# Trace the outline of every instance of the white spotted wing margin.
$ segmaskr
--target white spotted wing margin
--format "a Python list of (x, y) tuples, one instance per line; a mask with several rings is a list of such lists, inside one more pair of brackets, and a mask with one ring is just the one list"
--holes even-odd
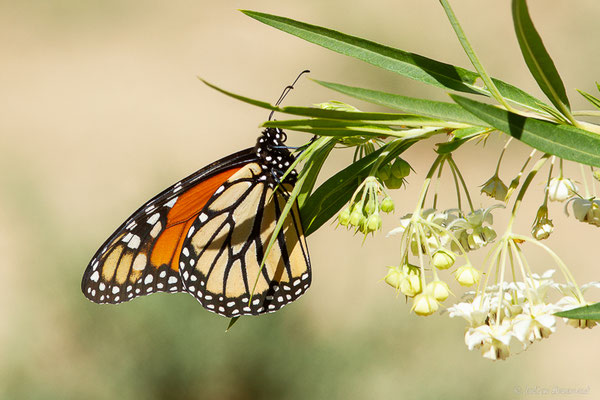
[(310, 261), (297, 205), (293, 207), (284, 220), (282, 229), (278, 232), (275, 242), (261, 266), (267, 245), (271, 239), (276, 225), (281, 216), (286, 200), (282, 192), (291, 188), (286, 184), (274, 191), (274, 185), (268, 174), (256, 163), (250, 163), (231, 176), (215, 194), (192, 225), (183, 244), (180, 259), (180, 271), (185, 289), (191, 294), (208, 310), (227, 317), (235, 317), (243, 315), (256, 315), (276, 311), (304, 294), (311, 282), (311, 272)]
[(84, 272), (81, 287), (83, 293), (91, 302), (115, 304), (131, 300), (136, 297), (159, 292), (185, 292), (180, 273), (172, 269), (169, 264), (151, 265), (150, 258), (158, 237), (167, 224), (167, 215), (179, 197), (199, 183), (223, 171), (246, 164), (257, 159), (254, 148), (249, 148), (223, 158), (208, 165), (169, 187), (148, 201), (137, 210), (106, 240), (93, 257)]

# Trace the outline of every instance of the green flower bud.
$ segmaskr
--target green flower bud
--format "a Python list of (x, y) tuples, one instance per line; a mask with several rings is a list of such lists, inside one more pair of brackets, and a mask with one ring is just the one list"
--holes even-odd
[(391, 169), (391, 173), (394, 177), (399, 178), (404, 178), (410, 174), (410, 170), (411, 170), (410, 166), (406, 161), (401, 158), (398, 157), (394, 163), (392, 165)]
[(389, 213), (394, 211), (394, 203), (392, 199), (388, 196), (389, 197), (385, 197), (381, 203), (381, 205), (380, 207), (383, 212)]
[(439, 305), (436, 299), (431, 294), (423, 293), (416, 296), (413, 301), (412, 311), (416, 314), (422, 316), (428, 316), (434, 313), (439, 309)]
[(367, 218), (363, 215), (362, 214), (361, 219), (358, 225), (358, 228), (361, 233), (365, 234), (369, 233), (367, 222), (368, 222)]
[(339, 224), (343, 226), (347, 226), (349, 224), (350, 220), (350, 209), (349, 207), (345, 207), (338, 215), (338, 220)]
[(364, 207), (364, 213), (368, 216), (372, 215), (375, 212), (376, 208), (376, 200), (372, 197), (370, 195)]
[(470, 265), (465, 265), (458, 268), (454, 273), (455, 277), (459, 284), (463, 286), (471, 286), (479, 282), (480, 276), (480, 272), (476, 269)]
[(378, 178), (382, 181), (384, 181), (390, 178), (391, 174), (391, 167), (389, 163), (378, 168), (377, 173)]
[(438, 280), (432, 282), (428, 284), (426, 288), (426, 292), (430, 293), (438, 302), (442, 302), (446, 300), (449, 296), (450, 292), (448, 285), (442, 281)]
[(400, 267), (396, 266), (392, 267), (390, 266), (387, 274), (384, 279), (385, 282), (389, 285), (398, 290), (400, 286), (401, 281), (404, 279), (404, 274), (400, 268)]
[(452, 252), (446, 249), (440, 248), (433, 253), (432, 258), (432, 262), (435, 267), (441, 270), (448, 269), (454, 264), (456, 259), (456, 255)]
[(373, 232), (381, 228), (382, 222), (382, 220), (379, 214), (374, 214), (370, 216), (369, 216), (366, 223), (368, 232)]
[(352, 212), (351, 212), (349, 221), (350, 225), (357, 227), (359, 227), (362, 219), (364, 218), (362, 211), (355, 208)]
[(405, 181), (401, 178), (396, 178), (393, 174), (390, 178), (384, 181), (385, 186), (390, 189), (397, 189), (401, 188), (404, 182)]

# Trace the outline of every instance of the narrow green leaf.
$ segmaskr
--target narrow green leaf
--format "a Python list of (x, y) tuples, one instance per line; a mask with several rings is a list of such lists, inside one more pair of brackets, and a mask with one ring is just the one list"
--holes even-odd
[(354, 87), (336, 83), (314, 80), (318, 83), (323, 86), (355, 98), (384, 106), (434, 118), (441, 120), (457, 121), (462, 123), (485, 126), (488, 124), (477, 118), (456, 104), (409, 97), (400, 95), (387, 93), (364, 88)]
[(596, 304), (589, 305), (566, 311), (555, 313), (556, 316), (572, 319), (593, 320), (600, 320), (600, 303), (594, 303)]
[(470, 127), (452, 131), (453, 137), (450, 141), (442, 143), (436, 143), (437, 147), (436, 151), (440, 154), (446, 154), (451, 152), (455, 150), (461, 146), (468, 141), (478, 136), (489, 132), (493, 129), (490, 128), (476, 127)]
[[(351, 120), (319, 118), (296, 120), (278, 120), (277, 123), (281, 123), (281, 127), (296, 125), (307, 124), (313, 127), (328, 127), (361, 126), (400, 127), (424, 127), (422, 126), (434, 127), (455, 128), (457, 129), (471, 126), (466, 124), (448, 122), (437, 119), (410, 114), (397, 114), (397, 119), (381, 120)], [(276, 121), (270, 121), (263, 124), (265, 126), (270, 126), (269, 124)]]
[(403, 132), (394, 130), (384, 125), (366, 125), (359, 123), (343, 121), (315, 119), (307, 120), (277, 120), (264, 122), (261, 126), (268, 127), (277, 127), (283, 129), (299, 131), (315, 134), (322, 136), (340, 137), (363, 136), (370, 136), (375, 137), (382, 136), (389, 137), (387, 136), (399, 137)]
[(391, 150), (385, 158), (384, 162), (389, 162), (411, 146), (416, 141), (400, 140), (401, 139), (391, 142), (347, 167), (330, 178), (316, 189), (313, 193), (306, 201), (301, 209), (301, 215), (306, 236), (312, 234), (339, 211), (348, 201), (358, 186), (368, 175), (373, 164), (384, 151)]
[(599, 109), (600, 109), (600, 99), (599, 99), (592, 95), (588, 93), (578, 89), (576, 90), (587, 100), (594, 106)]
[[(228, 96), (244, 102), (253, 105), (266, 109), (292, 115), (333, 120), (358, 121), (363, 124), (370, 123), (384, 123), (388, 125), (417, 126), (436, 126), (454, 128), (459, 128), (464, 127), (464, 124), (448, 122), (444, 120), (417, 115), (402, 113), (376, 113), (332, 110), (310, 107), (298, 107), (292, 106), (280, 107), (274, 106), (266, 102), (239, 95), (221, 88), (204, 80), (199, 78), (206, 85)], [(463, 110), (454, 104), (448, 103), (443, 103), (454, 107), (454, 110), (471, 119), (476, 120), (473, 116)]]
[(458, 39), (466, 54), (492, 96), (503, 106), (510, 111), (511, 107), (499, 92), (492, 79), (490, 78), (469, 42), (467, 37), (462, 28), (449, 3), (447, 0), (440, 0), (440, 2), (445, 11)]
[[(315, 44), (347, 56), (353, 57), (376, 66), (399, 74), (412, 79), (441, 88), (468, 93), (476, 93), (490, 96), (486, 89), (476, 85), (476, 81), (480, 77), (477, 73), (455, 66), (412, 53), (393, 48), (333, 30), (283, 17), (247, 10), (240, 10), (245, 14), (261, 22)], [(492, 78), (494, 83), (503, 97), (518, 105), (543, 112), (539, 106), (542, 102), (522, 90), (502, 81)]]
[(337, 142), (338, 141), (332, 138), (323, 137), (315, 140), (321, 143), (318, 143), (315, 149), (311, 154), (302, 169), (301, 174), (307, 174), (306, 178), (297, 198), (298, 205), (301, 209), (312, 191), (316, 182), (319, 173), (325, 161)]
[(547, 51), (539, 34), (535, 28), (529, 14), (526, 1), (524, 0), (512, 0), (512, 6), (513, 20), (516, 34), (524, 59), (530, 71), (541, 89), (561, 113), (571, 121), (574, 120), (570, 112), (570, 106), (564, 85), (552, 59)]
[(543, 152), (555, 155), (562, 158), (589, 165), (600, 167), (600, 135), (568, 125), (560, 125), (511, 113), (495, 107), (456, 95), (451, 95), (454, 101), (467, 110), (497, 129), (510, 135)]

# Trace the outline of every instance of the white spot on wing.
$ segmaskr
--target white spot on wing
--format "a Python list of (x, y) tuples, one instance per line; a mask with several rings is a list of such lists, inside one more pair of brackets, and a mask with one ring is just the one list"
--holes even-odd
[(137, 249), (139, 246), (141, 242), (141, 240), (139, 236), (135, 235), (133, 235), (127, 246), (128, 247), (132, 249)]
[(147, 258), (145, 254), (141, 253), (139, 253), (136, 257), (133, 263), (132, 268), (135, 270), (140, 271), (144, 269), (145, 269), (147, 262)]
[(192, 236), (195, 230), (194, 226), (192, 226), (188, 232), (187, 236), (188, 238)]
[(156, 213), (151, 216), (151, 217), (147, 219), (147, 223), (151, 225), (153, 225), (159, 220), (160, 216), (160, 214), (158, 213)]
[[(154, 226), (150, 233), (151, 237), (156, 238), (162, 229), (162, 225), (160, 221), (158, 221)], [(156, 213), (155, 215), (157, 215)]]
[(92, 280), (93, 282), (97, 282), (99, 278), (99, 273), (100, 272), (96, 271), (91, 275), (90, 280)]
[(166, 207), (172, 208), (174, 206), (178, 199), (178, 197), (175, 197), (165, 204)]
[(153, 275), (147, 275), (145, 279), (144, 280), (144, 284), (150, 284), (153, 280)]

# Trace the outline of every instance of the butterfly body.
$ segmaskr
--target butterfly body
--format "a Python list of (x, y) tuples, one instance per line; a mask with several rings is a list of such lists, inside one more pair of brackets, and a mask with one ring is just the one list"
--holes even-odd
[(186, 292), (192, 295), (207, 309), (224, 316), (254, 315), (275, 311), (302, 295), (310, 285), (311, 276), (310, 261), (297, 206), (288, 214), (261, 269), (266, 250), (287, 199), (286, 193), (295, 185), (296, 175), (294, 170), (282, 181), (284, 173), (294, 161), (294, 157), (283, 145), (285, 134), (281, 130), (268, 128), (259, 138), (255, 147), (241, 151), (212, 163), (160, 193), (137, 210), (104, 244), (92, 259), (85, 272), (82, 282), (82, 290), (87, 298), (98, 303), (119, 303), (143, 295), (159, 292)]

